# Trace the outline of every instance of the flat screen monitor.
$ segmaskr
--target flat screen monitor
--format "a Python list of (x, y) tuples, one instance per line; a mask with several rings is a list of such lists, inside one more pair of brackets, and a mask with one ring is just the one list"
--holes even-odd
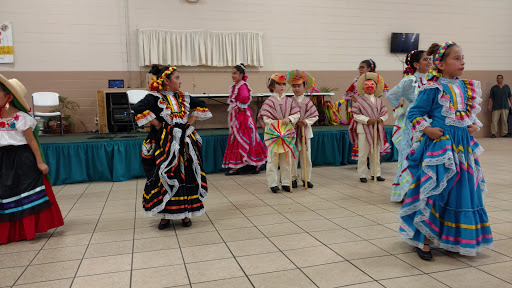
[(111, 88), (124, 88), (124, 80), (108, 80), (108, 87)]
[(419, 34), (417, 33), (392, 33), (391, 40), (391, 53), (408, 53), (411, 51), (416, 50), (418, 49), (419, 41)]

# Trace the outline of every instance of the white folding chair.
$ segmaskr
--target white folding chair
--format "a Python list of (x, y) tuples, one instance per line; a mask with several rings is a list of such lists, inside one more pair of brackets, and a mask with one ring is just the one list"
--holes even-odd
[(134, 119), (135, 117), (134, 112), (132, 109), (132, 105), (136, 104), (137, 103), (141, 100), (147, 95), (148, 91), (144, 90), (130, 90), (126, 92), (128, 96), (128, 102), (129, 110), (131, 115), (130, 116), (132, 124), (133, 131), (136, 132), (135, 120)]
[[(32, 94), (33, 109), (33, 113), (34, 117), (52, 117), (59, 116), (60, 120), (60, 135), (63, 135), (63, 128), (64, 124), (62, 120), (62, 114), (61, 107), (59, 99), (59, 94), (54, 92), (37, 92)], [(59, 110), (58, 112), (36, 112), (35, 107), (38, 106), (46, 106), (44, 107), (53, 106), (58, 106)]]

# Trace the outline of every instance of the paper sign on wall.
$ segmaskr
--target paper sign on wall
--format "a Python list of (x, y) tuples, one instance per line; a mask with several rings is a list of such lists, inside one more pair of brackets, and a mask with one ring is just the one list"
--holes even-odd
[(12, 27), (12, 23), (10, 22), (0, 22), (0, 63), (14, 63), (14, 53), (13, 44)]

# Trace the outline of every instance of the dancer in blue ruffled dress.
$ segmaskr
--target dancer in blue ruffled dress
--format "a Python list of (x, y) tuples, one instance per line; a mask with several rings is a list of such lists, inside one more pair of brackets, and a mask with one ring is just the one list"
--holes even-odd
[[(405, 76), (386, 96), (393, 108), (393, 115), (396, 120), (393, 131), (392, 139), (398, 151), (398, 167), (397, 174), (392, 185), (391, 201), (401, 202), (404, 196), (412, 182), (412, 178), (408, 172), (406, 157), (412, 145), (412, 136), (411, 125), (407, 118), (408, 111), (415, 101), (420, 89), (427, 83), (426, 78), (426, 73), (432, 68), (432, 58), (428, 56), (424, 50), (414, 50), (409, 53), (406, 59), (406, 68), (403, 72)], [(405, 103), (399, 102), (402, 98), (407, 102)]]
[[(482, 125), (475, 115), (482, 109), (477, 105), (482, 101), (480, 82), (476, 81), (459, 79), (464, 70), (464, 57), (461, 47), (452, 42), (448, 42), (439, 48), (435, 56), (433, 72), (426, 77), (431, 80), (421, 90), (414, 105), (410, 109), (407, 119), (411, 122), (414, 140), (412, 149), (407, 157), (408, 165), (413, 180), (400, 213), (401, 222), (400, 235), (409, 243), (415, 246), (419, 257), (425, 260), (432, 259), (430, 245), (465, 255), (475, 256), (482, 247), (492, 248), (493, 239), (488, 217), (484, 207), (483, 198), (487, 191), (478, 157), (484, 150), (471, 134), (477, 131)], [(432, 119), (431, 123), (424, 118)]]

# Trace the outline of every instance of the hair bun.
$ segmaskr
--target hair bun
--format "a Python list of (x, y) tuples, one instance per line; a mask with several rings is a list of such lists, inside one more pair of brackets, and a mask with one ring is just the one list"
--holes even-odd
[(438, 51), (440, 47), (441, 49), (441, 45), (437, 43), (432, 43), (430, 47), (428, 48), (427, 52), (427, 56), (432, 56), (436, 54)]
[(158, 77), (160, 74), (160, 68), (157, 64), (153, 64), (149, 72), (151, 74)]

